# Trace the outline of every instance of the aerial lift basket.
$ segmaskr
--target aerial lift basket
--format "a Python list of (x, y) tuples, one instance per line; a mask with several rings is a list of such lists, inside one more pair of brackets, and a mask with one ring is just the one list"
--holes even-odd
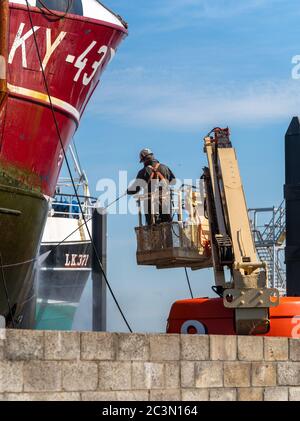
[[(172, 194), (172, 203), (171, 210), (172, 222), (154, 223), (150, 225), (143, 225), (142, 217), (141, 202), (147, 199), (143, 196), (139, 196), (138, 202), (139, 210), (139, 218), (140, 226), (135, 228), (137, 239), (137, 261), (138, 265), (144, 265), (155, 266), (159, 269), (170, 268), (188, 267), (194, 270), (211, 267), (212, 265), (209, 237), (209, 228), (207, 220), (199, 212), (195, 198), (196, 193), (191, 190), (187, 192), (181, 190), (176, 193), (173, 189)], [(186, 214), (181, 213), (183, 208), (186, 210)], [(189, 197), (194, 200), (188, 201)]]

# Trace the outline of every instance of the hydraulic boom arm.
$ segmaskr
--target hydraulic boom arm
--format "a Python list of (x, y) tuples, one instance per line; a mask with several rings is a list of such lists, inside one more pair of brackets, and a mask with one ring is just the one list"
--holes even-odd
[[(210, 237), (216, 286), (223, 297), (225, 307), (235, 309), (236, 334), (266, 333), (269, 328), (269, 307), (279, 305), (279, 292), (275, 289), (267, 288), (267, 269), (266, 264), (258, 260), (251, 230), (246, 203), (235, 150), (232, 146), (229, 136), (229, 129), (215, 128), (204, 140), (204, 150), (207, 154), (208, 168), (204, 168), (204, 178), (206, 190), (206, 200), (207, 210), (210, 227)], [(230, 282), (225, 281), (224, 266), (229, 268), (231, 276)]]

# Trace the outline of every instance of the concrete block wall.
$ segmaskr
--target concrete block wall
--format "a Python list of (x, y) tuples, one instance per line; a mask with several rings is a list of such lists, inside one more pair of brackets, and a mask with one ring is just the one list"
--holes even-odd
[(300, 339), (223, 336), (146, 334), (127, 334), (60, 332), (24, 331), (7, 330), (2, 332), (0, 339), (0, 400), (90, 400), (109, 401), (124, 400), (157, 401), (257, 400), (300, 400)]

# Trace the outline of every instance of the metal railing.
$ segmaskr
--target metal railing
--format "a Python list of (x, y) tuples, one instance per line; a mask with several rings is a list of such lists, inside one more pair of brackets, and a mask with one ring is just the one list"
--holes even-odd
[[(54, 217), (68, 218), (77, 219), (84, 219), (80, 209), (76, 196), (68, 194), (57, 193), (51, 203), (51, 208), (49, 212), (49, 216)], [(80, 202), (82, 207), (83, 213), (86, 219), (90, 218), (95, 207), (96, 199), (91, 197), (82, 196), (78, 196), (82, 201)]]
[[(281, 246), (285, 239), (285, 201), (283, 201), (278, 208), (257, 208), (249, 209), (249, 213), (253, 215), (253, 217), (250, 216), (254, 236), (257, 232), (261, 233), (259, 237), (254, 237), (256, 243), (265, 246), (276, 244), (276, 245)], [(272, 213), (271, 218), (265, 224), (261, 225), (258, 220), (259, 216), (263, 213)]]
[[(178, 189), (168, 187), (159, 188), (152, 192), (144, 194), (139, 194), (136, 199), (138, 208), (139, 226), (153, 224), (158, 223), (160, 214), (170, 215), (170, 222), (180, 222), (199, 223), (199, 206), (203, 205), (201, 191), (192, 186), (183, 185)], [(150, 216), (147, 221), (146, 216), (147, 212)], [(201, 213), (205, 212), (203, 207), (203, 209)]]
[(286, 231), (285, 216), (285, 202), (283, 201), (278, 208), (274, 207), (268, 208), (255, 208), (249, 209), (249, 219), (250, 217), (252, 231), (257, 253), (261, 261), (267, 262), (268, 268), (268, 280), (270, 287), (278, 288), (281, 293), (285, 295), (286, 289), (286, 273), (284, 260), (284, 256), (282, 256), (283, 247), (285, 240)]
[[(151, 192), (151, 194), (142, 194), (137, 197), (137, 201), (139, 212), (139, 226), (135, 228), (137, 239), (137, 261), (139, 265), (150, 265), (162, 268), (189, 267), (195, 269), (207, 268), (212, 266), (208, 222), (204, 217), (200, 191), (192, 186), (183, 186), (179, 189), (164, 189)], [(145, 215), (145, 207), (149, 213)], [(145, 217), (145, 223), (143, 219)]]

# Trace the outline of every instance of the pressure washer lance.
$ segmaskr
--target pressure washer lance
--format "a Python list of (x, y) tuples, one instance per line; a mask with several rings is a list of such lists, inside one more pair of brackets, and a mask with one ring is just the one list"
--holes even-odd
[(99, 211), (108, 209), (109, 207), (116, 203), (122, 198), (127, 195), (127, 191), (124, 193), (112, 202), (107, 205), (107, 206), (103, 208), (99, 206), (99, 208), (97, 205), (96, 209)]
[[(88, 219), (85, 222), (80, 225), (66, 237), (55, 246), (54, 248), (43, 253), (37, 257), (36, 258), (25, 261), (12, 264), (2, 265), (0, 265), (0, 268), (8, 268), (12, 267), (25, 265), (35, 261), (38, 269), (39, 268), (40, 268), (43, 263), (54, 250), (63, 243), (75, 233), (82, 228), (85, 224), (91, 220), (92, 220), (92, 217)], [(102, 212), (107, 209), (126, 195), (127, 195), (127, 192), (126, 192), (120, 196), (115, 200), (103, 208), (101, 207), (95, 207), (99, 211), (97, 212)]]

